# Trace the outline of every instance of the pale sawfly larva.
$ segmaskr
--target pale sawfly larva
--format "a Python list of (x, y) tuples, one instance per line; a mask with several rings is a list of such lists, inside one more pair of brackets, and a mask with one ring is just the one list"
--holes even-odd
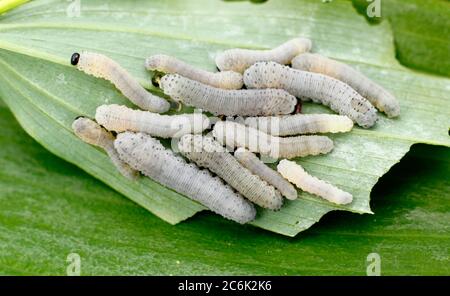
[(263, 61), (273, 61), (282, 64), (289, 64), (294, 57), (302, 53), (307, 52), (311, 49), (312, 44), (311, 40), (304, 38), (294, 38), (284, 43), (273, 49), (267, 50), (232, 49), (227, 50), (217, 55), (216, 62), (217, 67), (222, 71), (231, 70), (236, 72), (243, 73), (245, 70), (256, 62)]
[(301, 157), (311, 155), (325, 154), (329, 152), (333, 149), (333, 141), (329, 138), (325, 136), (318, 136), (312, 135), (304, 136), (288, 137), (284, 138), (270, 135), (254, 128), (236, 122), (228, 121), (221, 121), (216, 123), (213, 129), (213, 136), (222, 144), (232, 149), (239, 147), (246, 148), (252, 152), (260, 153), (260, 154), (274, 158), (288, 158)]
[(214, 212), (234, 221), (242, 224), (251, 221), (255, 218), (256, 212), (254, 206), (239, 194), (233, 191), (231, 187), (225, 184), (217, 177), (213, 177), (209, 171), (200, 169), (194, 164), (189, 164), (182, 158), (174, 154), (171, 150), (167, 149), (157, 140), (146, 134), (140, 133), (125, 132), (118, 135), (114, 145), (118, 152), (121, 159), (127, 163), (132, 167), (160, 184), (201, 203)]
[(247, 117), (244, 122), (247, 125), (275, 136), (288, 136), (301, 134), (332, 133), (347, 132), (351, 130), (353, 126), (353, 121), (346, 116), (330, 114), (296, 114), (292, 115), (288, 115), (276, 117)]
[(294, 69), (272, 62), (263, 62), (255, 64), (245, 71), (244, 76), (244, 83), (249, 88), (279, 88), (284, 89), (293, 95), (303, 100), (311, 100), (326, 105), (339, 114), (347, 116), (359, 125), (366, 128), (373, 126), (377, 119), (377, 111), (368, 100), (363, 97), (347, 84), (334, 78), (321, 74), (303, 71)]
[(72, 124), (72, 128), (76, 136), (77, 136), (83, 141), (91, 145), (99, 147), (103, 149), (108, 155), (113, 163), (122, 175), (130, 179), (136, 179), (138, 175), (138, 172), (134, 170), (120, 159), (118, 154), (114, 147), (114, 143), (115, 137), (109, 132), (103, 128), (97, 123), (90, 119), (82, 117), (78, 117)]
[(211, 72), (197, 68), (174, 57), (161, 54), (154, 55), (146, 59), (145, 65), (148, 70), (156, 71), (168, 74), (178, 74), (182, 76), (217, 88), (228, 89), (240, 89), (243, 85), (243, 81), (242, 74), (233, 71), (215, 72)]
[(102, 105), (97, 108), (95, 117), (97, 122), (109, 130), (117, 132), (131, 131), (136, 132), (143, 132), (153, 136), (164, 138), (169, 138), (180, 137), (183, 135), (193, 133), (200, 133), (210, 126), (208, 117), (202, 114), (195, 113), (191, 114), (167, 115), (162, 115), (146, 111), (136, 110), (120, 105), (113, 104), (111, 105)]
[(235, 158), (246, 168), (254, 174), (259, 176), (260, 178), (276, 188), (280, 193), (288, 199), (293, 200), (297, 198), (297, 191), (292, 184), (285, 179), (276, 171), (272, 169), (268, 166), (262, 161), (253, 153), (249, 151), (244, 148), (238, 148), (234, 153)]
[(347, 204), (351, 203), (353, 198), (351, 194), (340, 189), (326, 182), (308, 174), (300, 165), (292, 161), (285, 160), (281, 160), (277, 167), (278, 172), (285, 178), (294, 184), (299, 188), (304, 191), (314, 194), (323, 198), (333, 203), (340, 204)]
[(376, 108), (385, 113), (390, 117), (397, 117), (400, 113), (400, 107), (398, 102), (394, 96), (381, 86), (370, 79), (360, 72), (345, 64), (317, 54), (313, 54), (305, 53), (306, 54), (301, 54), (292, 60), (292, 67), (301, 70), (323, 74), (337, 79), (346, 83), (358, 92), (362, 96), (372, 103)]
[(113, 60), (101, 54), (88, 52), (82, 52), (81, 54), (77, 53), (74, 53), (71, 58), (71, 64), (75, 66), (80, 70), (91, 75), (108, 80), (127, 98), (136, 105), (142, 109), (159, 113), (163, 113), (169, 110), (170, 106), (169, 102), (164, 99), (154, 95), (148, 92), (139, 84), (137, 80), (130, 75), (126, 70)]
[(216, 115), (237, 115), (248, 116), (271, 115), (288, 114), (293, 111), (297, 102), (296, 98), (284, 90), (278, 89), (226, 90), (212, 87), (176, 74), (169, 74), (162, 77), (160, 81), (160, 86), (164, 91), (164, 93), (176, 101), (208, 111)]

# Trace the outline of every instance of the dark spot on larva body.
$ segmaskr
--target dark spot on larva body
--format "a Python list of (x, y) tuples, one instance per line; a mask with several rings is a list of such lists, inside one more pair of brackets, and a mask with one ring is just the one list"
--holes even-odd
[(75, 66), (76, 65), (77, 65), (79, 61), (80, 55), (79, 53), (73, 53), (71, 57), (71, 64)]

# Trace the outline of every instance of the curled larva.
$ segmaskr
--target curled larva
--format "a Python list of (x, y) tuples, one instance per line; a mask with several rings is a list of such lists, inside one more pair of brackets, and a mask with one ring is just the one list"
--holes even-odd
[(177, 74), (169, 74), (161, 77), (160, 86), (164, 92), (175, 100), (208, 111), (217, 115), (237, 115), (248, 116), (271, 115), (287, 114), (293, 111), (297, 102), (295, 97), (283, 90), (279, 89), (249, 90), (226, 90), (212, 87), (181, 76)]
[(330, 114), (295, 114), (293, 115), (288, 115), (277, 117), (247, 117), (244, 122), (247, 125), (275, 136), (285, 136), (303, 134), (326, 133), (330, 133), (347, 132), (351, 130), (353, 126), (353, 121), (346, 116)]
[(245, 197), (254, 203), (262, 207), (274, 210), (279, 209), (282, 205), (282, 198), (280, 194), (274, 187), (269, 185), (240, 164), (226, 149), (211, 137), (199, 135), (185, 135), (179, 140), (178, 147), (181, 153), (189, 159), (201, 167), (205, 167), (216, 174)]
[(116, 167), (122, 175), (130, 179), (134, 179), (138, 177), (138, 172), (134, 170), (129, 166), (125, 163), (121, 161), (117, 152), (114, 147), (114, 142), (115, 138), (112, 134), (103, 128), (96, 122), (87, 118), (79, 117), (72, 124), (72, 128), (76, 136), (77, 136), (82, 140), (87, 143), (104, 149), (110, 158), (112, 162)]
[(147, 92), (128, 72), (117, 63), (111, 59), (103, 55), (97, 53), (83, 52), (81, 54), (77, 53), (74, 53), (71, 58), (71, 64), (76, 66), (80, 70), (91, 75), (108, 80), (115, 85), (116, 88), (121, 91), (123, 95), (136, 105), (142, 109), (154, 112), (161, 113), (168, 111), (171, 105), (164, 99)]
[(254, 174), (259, 176), (260, 178), (276, 188), (282, 195), (291, 200), (297, 199), (297, 191), (292, 184), (287, 181), (276, 171), (272, 169), (259, 159), (256, 155), (249, 151), (244, 148), (238, 148), (234, 153), (235, 158), (247, 169)]
[(240, 195), (232, 190), (230, 186), (224, 184), (218, 177), (214, 177), (206, 170), (202, 170), (193, 164), (189, 164), (183, 159), (175, 155), (172, 151), (167, 149), (157, 140), (146, 134), (140, 133), (125, 132), (118, 135), (114, 143), (121, 159), (137, 170), (159, 183), (204, 205), (214, 212), (239, 223), (247, 223), (255, 218), (256, 212), (254, 206)]
[(323, 198), (331, 202), (338, 204), (346, 204), (351, 203), (353, 198), (351, 194), (340, 189), (326, 182), (308, 174), (301, 166), (296, 163), (292, 161), (285, 160), (281, 160), (277, 167), (278, 172), (285, 178), (296, 185), (299, 188), (304, 191), (314, 194)]
[(283, 138), (270, 135), (251, 127), (240, 124), (236, 122), (226, 121), (216, 122), (213, 131), (213, 136), (221, 143), (232, 149), (239, 147), (246, 148), (251, 151), (275, 158), (291, 158), (312, 155), (324, 154), (330, 152), (333, 148), (333, 143), (331, 139), (325, 136), (300, 136)]
[(287, 90), (290, 93), (304, 100), (312, 99), (314, 102), (318, 102), (328, 106), (339, 114), (347, 116), (359, 125), (366, 128), (373, 126), (377, 119), (376, 109), (371, 104), (368, 100), (364, 98), (346, 83), (325, 75), (293, 69), (273, 62), (264, 62), (255, 64), (245, 71), (244, 76), (244, 82), (247, 87), (252, 88), (279, 88)]
[(281, 64), (289, 64), (294, 57), (311, 49), (312, 44), (311, 40), (304, 38), (295, 38), (286, 42), (271, 50), (259, 50), (237, 49), (233, 49), (227, 50), (217, 55), (216, 60), (216, 65), (221, 71), (230, 70), (237, 72), (242, 73), (249, 67), (256, 62), (261, 61), (274, 61)]
[(292, 60), (292, 67), (301, 70), (318, 73), (333, 77), (348, 84), (360, 94), (373, 104), (376, 108), (385, 113), (390, 117), (397, 117), (400, 113), (400, 107), (398, 102), (394, 96), (381, 86), (350, 66), (317, 54), (301, 54)]
[(215, 72), (210, 72), (197, 68), (171, 56), (160, 54), (146, 58), (145, 65), (148, 70), (157, 71), (169, 74), (179, 74), (187, 78), (215, 87), (225, 89), (240, 89), (243, 85), (243, 81), (242, 74), (233, 71)]
[(120, 105), (113, 104), (111, 105), (102, 105), (97, 108), (95, 116), (97, 122), (109, 130), (117, 132), (131, 131), (136, 132), (143, 132), (157, 137), (168, 138), (180, 137), (183, 135), (193, 133), (200, 133), (209, 127), (209, 120), (207, 116), (195, 113), (191, 114), (173, 115), (162, 115), (146, 111), (136, 110)]

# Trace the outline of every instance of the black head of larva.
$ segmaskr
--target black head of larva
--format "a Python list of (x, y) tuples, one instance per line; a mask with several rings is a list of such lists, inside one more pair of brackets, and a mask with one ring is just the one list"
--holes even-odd
[(79, 53), (73, 53), (71, 57), (71, 64), (75, 66), (76, 65), (77, 65), (79, 61), (80, 55)]

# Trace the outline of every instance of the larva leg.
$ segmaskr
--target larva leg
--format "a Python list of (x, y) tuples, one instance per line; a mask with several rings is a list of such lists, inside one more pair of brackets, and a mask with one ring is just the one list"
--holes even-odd
[(275, 171), (262, 162), (256, 155), (249, 151), (243, 148), (240, 148), (235, 151), (234, 155), (237, 160), (247, 169), (254, 174), (259, 176), (260, 178), (276, 188), (282, 195), (291, 200), (297, 199), (297, 191), (292, 184), (287, 181), (276, 171)]
[(329, 133), (347, 132), (351, 130), (353, 126), (353, 121), (346, 116), (327, 114), (296, 114), (294, 115), (288, 115), (277, 117), (247, 117), (245, 120), (245, 124), (269, 134), (276, 136), (286, 136), (302, 134)]
[(353, 88), (360, 94), (372, 103), (376, 108), (385, 113), (390, 117), (397, 117), (400, 113), (400, 107), (398, 102), (393, 95), (386, 90), (384, 88), (350, 66), (317, 54), (304, 53), (299, 55), (292, 60), (292, 67), (301, 70), (323, 74), (337, 79), (346, 83)]
[(118, 135), (114, 143), (121, 159), (126, 162), (132, 167), (159, 183), (204, 205), (214, 212), (239, 223), (247, 223), (255, 218), (256, 212), (254, 206), (237, 193), (233, 191), (231, 187), (223, 183), (218, 177), (214, 177), (206, 170), (200, 170), (195, 164), (189, 164), (183, 159), (175, 155), (172, 151), (167, 149), (157, 140), (146, 134), (140, 133), (125, 132)]
[(289, 64), (294, 57), (311, 49), (312, 45), (311, 40), (304, 38), (295, 38), (290, 40), (271, 50), (259, 50), (237, 49), (233, 49), (227, 50), (219, 54), (216, 58), (216, 64), (221, 71), (231, 70), (237, 72), (242, 73), (249, 67), (256, 62), (261, 61), (274, 61), (281, 64)]
[(131, 131), (136, 132), (143, 132), (157, 137), (168, 138), (180, 137), (183, 135), (193, 133), (200, 133), (209, 127), (209, 119), (205, 115), (196, 113), (179, 115), (162, 115), (146, 111), (134, 110), (124, 106), (114, 104), (112, 105), (102, 105), (97, 108), (95, 117), (97, 122), (109, 130), (117, 132)]
[(288, 158), (301, 157), (309, 155), (315, 155), (329, 153), (333, 148), (333, 143), (331, 139), (325, 136), (302, 136), (282, 138), (270, 135), (251, 127), (246, 126), (236, 122), (224, 121), (216, 123), (213, 129), (213, 136), (222, 144), (233, 149), (237, 147), (242, 147), (254, 152), (274, 158)]
[(97, 53), (83, 52), (80, 54), (74, 53), (71, 58), (71, 64), (75, 66), (80, 70), (91, 75), (108, 80), (115, 85), (116, 88), (121, 91), (123, 95), (136, 105), (142, 109), (154, 112), (161, 113), (168, 111), (171, 105), (164, 99), (154, 95), (146, 91), (128, 72), (117, 63), (111, 59), (103, 55)]
[(101, 148), (105, 150), (108, 155), (113, 163), (122, 175), (130, 179), (136, 179), (138, 175), (138, 172), (134, 170), (129, 166), (125, 163), (121, 161), (117, 152), (114, 147), (114, 136), (95, 122), (87, 118), (80, 117), (75, 120), (72, 124), (72, 128), (75, 134), (82, 140), (87, 143)]
[(201, 167), (205, 167), (215, 173), (249, 200), (262, 207), (274, 210), (278, 210), (282, 205), (282, 198), (280, 194), (276, 189), (265, 182), (245, 168), (223, 147), (217, 142), (210, 137), (206, 137), (199, 135), (185, 135), (180, 140), (178, 147), (181, 153)]
[(195, 80), (204, 84), (223, 89), (240, 89), (243, 85), (243, 81), (242, 74), (233, 71), (215, 72), (210, 72), (197, 68), (171, 56), (159, 54), (146, 58), (145, 65), (148, 70), (157, 71), (169, 74), (180, 74), (180, 75), (190, 79)]
[(351, 203), (353, 198), (351, 194), (344, 191), (326, 182), (308, 174), (301, 166), (292, 161), (285, 160), (281, 160), (277, 168), (279, 173), (285, 178), (296, 185), (296, 186), (304, 191), (314, 194), (323, 198), (333, 203), (338, 204), (347, 204)]
[(232, 116), (236, 115), (249, 116), (288, 114), (294, 110), (296, 103), (296, 98), (285, 91), (280, 89), (226, 90), (212, 87), (176, 74), (169, 74), (162, 77), (160, 85), (166, 95), (168, 95), (176, 101), (180, 101), (188, 105), (197, 107), (215, 114), (216, 115), (223, 115)]
[(372, 106), (370, 102), (363, 97), (347, 84), (331, 77), (321, 74), (303, 71), (294, 69), (272, 62), (263, 62), (255, 64), (245, 71), (244, 76), (244, 83), (249, 88), (281, 88), (302, 99), (308, 98), (328, 106), (337, 113), (347, 116), (359, 125), (366, 128), (373, 126), (377, 119), (376, 109)]

